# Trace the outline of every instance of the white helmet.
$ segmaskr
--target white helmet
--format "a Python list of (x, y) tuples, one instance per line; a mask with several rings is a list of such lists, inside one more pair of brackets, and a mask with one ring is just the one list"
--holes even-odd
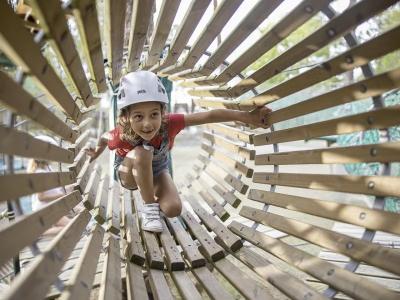
[(164, 87), (157, 75), (149, 71), (135, 71), (127, 74), (121, 78), (117, 103), (117, 108), (119, 110), (132, 104), (154, 101), (163, 103), (168, 104), (168, 96)]

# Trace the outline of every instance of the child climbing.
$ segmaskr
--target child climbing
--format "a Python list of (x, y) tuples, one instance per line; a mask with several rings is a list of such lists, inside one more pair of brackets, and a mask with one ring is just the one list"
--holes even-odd
[(91, 148), (86, 150), (92, 161), (98, 157), (108, 145), (109, 150), (116, 150), (116, 159), (114, 165), (118, 179), (124, 188), (132, 190), (138, 189), (145, 203), (142, 220), (142, 230), (161, 232), (163, 228), (160, 218), (160, 210), (168, 217), (175, 217), (180, 215), (182, 206), (177, 189), (168, 171), (168, 154), (173, 145), (175, 137), (182, 129), (188, 126), (230, 121), (239, 121), (259, 127), (267, 128), (267, 115), (271, 110), (266, 107), (257, 108), (250, 112), (225, 109), (217, 109), (209, 111), (189, 114), (166, 114), (166, 107), (168, 103), (168, 96), (161, 82), (154, 73), (147, 71), (139, 71), (126, 74), (121, 80), (120, 89), (117, 105), (119, 111), (118, 124), (116, 128), (102, 135), (95, 149)]

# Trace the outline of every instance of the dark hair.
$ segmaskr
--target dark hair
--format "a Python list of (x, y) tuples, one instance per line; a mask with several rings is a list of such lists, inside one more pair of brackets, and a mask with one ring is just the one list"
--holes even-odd
[[(129, 110), (131, 105), (121, 109), (121, 110), (117, 120), (117, 125), (121, 128), (120, 137), (121, 141), (126, 141), (135, 146), (142, 144), (144, 140), (138, 134), (134, 132), (129, 121)], [(161, 126), (159, 130), (158, 135), (162, 135), (166, 132), (167, 128), (167, 118), (165, 117), (166, 105), (160, 102), (162, 118)]]

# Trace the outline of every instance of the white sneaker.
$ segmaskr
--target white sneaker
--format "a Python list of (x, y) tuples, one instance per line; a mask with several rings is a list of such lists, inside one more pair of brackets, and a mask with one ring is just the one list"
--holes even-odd
[(163, 230), (163, 226), (160, 219), (160, 211), (159, 204), (157, 203), (153, 203), (149, 204), (144, 204), (143, 208), (142, 217), (142, 229), (146, 231), (157, 232), (162, 232)]

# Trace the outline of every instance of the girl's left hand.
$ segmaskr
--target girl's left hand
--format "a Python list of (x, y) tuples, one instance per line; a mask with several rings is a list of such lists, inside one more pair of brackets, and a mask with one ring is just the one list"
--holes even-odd
[(245, 119), (244, 122), (258, 127), (267, 128), (271, 125), (268, 120), (268, 114), (270, 114), (272, 110), (269, 108), (265, 106), (260, 106), (251, 111), (246, 113)]

